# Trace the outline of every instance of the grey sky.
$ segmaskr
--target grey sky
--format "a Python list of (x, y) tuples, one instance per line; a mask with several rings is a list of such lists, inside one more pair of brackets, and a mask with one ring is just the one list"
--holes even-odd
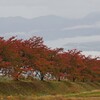
[(95, 12), (100, 12), (100, 0), (0, 0), (0, 17), (18, 16), (26, 17), (27, 18), (32, 18), (40, 16), (51, 15), (57, 15), (69, 18), (78, 18), (83, 17), (90, 13)]

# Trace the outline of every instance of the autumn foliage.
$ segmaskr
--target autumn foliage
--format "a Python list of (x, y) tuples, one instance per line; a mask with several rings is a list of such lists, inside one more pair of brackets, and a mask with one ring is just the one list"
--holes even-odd
[[(66, 80), (66, 79), (74, 81), (84, 81), (82, 82), (89, 81), (100, 81), (100, 60), (97, 58), (93, 58), (90, 56), (87, 57), (81, 53), (82, 52), (75, 49), (66, 51), (65, 51), (61, 48), (51, 49), (44, 45), (43, 40), (41, 37), (37, 37), (35, 36), (27, 40), (19, 39), (15, 38), (17, 37), (12, 37), (8, 39), (7, 40), (2, 37), (0, 37), (0, 68), (2, 72), (3, 75), (7, 76), (12, 77), (17, 80), (18, 80), (20, 74), (24, 71), (32, 70), (36, 70), (40, 71), (41, 75), (41, 80), (43, 80), (46, 73), (50, 73), (54, 78), (55, 76), (55, 80)], [(24, 66), (26, 67), (23, 67)]]

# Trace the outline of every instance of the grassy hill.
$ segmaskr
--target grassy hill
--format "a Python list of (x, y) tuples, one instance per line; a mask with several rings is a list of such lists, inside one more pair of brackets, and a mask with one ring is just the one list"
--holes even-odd
[(0, 100), (90, 100), (88, 99), (93, 100), (100, 100), (100, 83), (96, 82), (86, 82), (88, 83), (78, 82), (63, 81), (57, 82), (59, 81), (41, 81), (37, 80), (29, 81), (1, 81), (0, 79)]
[(87, 91), (97, 90), (100, 89), (100, 83), (94, 82), (93, 83), (89, 82), (85, 83), (79, 82), (72, 83), (74, 82), (64, 81), (59, 82), (57, 81), (48, 81), (50, 82), (44, 81), (35, 80), (33, 81), (27, 81), (29, 82), (21, 81), (12, 81), (4, 82), (0, 82), (0, 95), (14, 95), (12, 96), (21, 95), (35, 95), (39, 96), (48, 95), (64, 95), (72, 93), (78, 93), (82, 92)]

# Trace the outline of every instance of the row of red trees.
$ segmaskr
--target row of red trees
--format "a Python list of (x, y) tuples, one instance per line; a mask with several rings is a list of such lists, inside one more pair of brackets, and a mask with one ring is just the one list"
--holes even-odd
[(27, 40), (20, 39), (16, 39), (16, 37), (12, 37), (7, 40), (2, 37), (0, 37), (0, 68), (3, 69), (4, 75), (9, 75), (16, 79), (18, 79), (18, 76), (21, 74), (22, 70), (21, 71), (22, 66), (29, 66), (27, 67), (32, 68), (35, 70), (39, 70), (41, 73), (41, 80), (43, 80), (45, 74), (48, 72), (55, 76), (57, 80), (66, 79), (66, 78), (73, 81), (100, 81), (100, 60), (97, 59), (99, 58), (91, 58), (91, 56), (86, 57), (86, 56), (81, 54), (81, 51), (75, 50), (77, 49), (71, 50), (69, 50), (65, 52), (62, 48), (51, 49), (47, 47), (47, 46), (43, 44), (43, 40), (41, 37), (37, 37), (35, 36)]

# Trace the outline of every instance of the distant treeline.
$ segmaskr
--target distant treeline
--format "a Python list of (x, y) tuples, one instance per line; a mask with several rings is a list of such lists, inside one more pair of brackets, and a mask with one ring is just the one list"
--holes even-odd
[[(0, 66), (1, 72), (3, 76), (7, 76), (11, 77), (15, 80), (21, 79), (20, 78), (21, 74), (24, 72), (30, 71), (34, 71), (38, 70), (40, 73), (40, 79), (43, 80), (44, 80), (44, 76), (48, 73), (52, 76), (54, 76), (53, 79), (55, 76), (55, 80), (63, 80), (67, 79), (73, 81), (100, 81), (100, 61), (98, 58), (98, 57), (93, 58), (90, 56), (87, 57), (81, 53), (82, 52), (76, 49), (65, 51), (61, 48), (52, 49), (47, 47), (43, 42), (43, 39), (40, 37), (33, 36), (33, 37), (27, 40), (19, 39), (15, 38), (17, 37), (12, 37), (6, 40), (4, 37), (0, 37)], [(52, 80), (52, 77), (51, 78)]]

